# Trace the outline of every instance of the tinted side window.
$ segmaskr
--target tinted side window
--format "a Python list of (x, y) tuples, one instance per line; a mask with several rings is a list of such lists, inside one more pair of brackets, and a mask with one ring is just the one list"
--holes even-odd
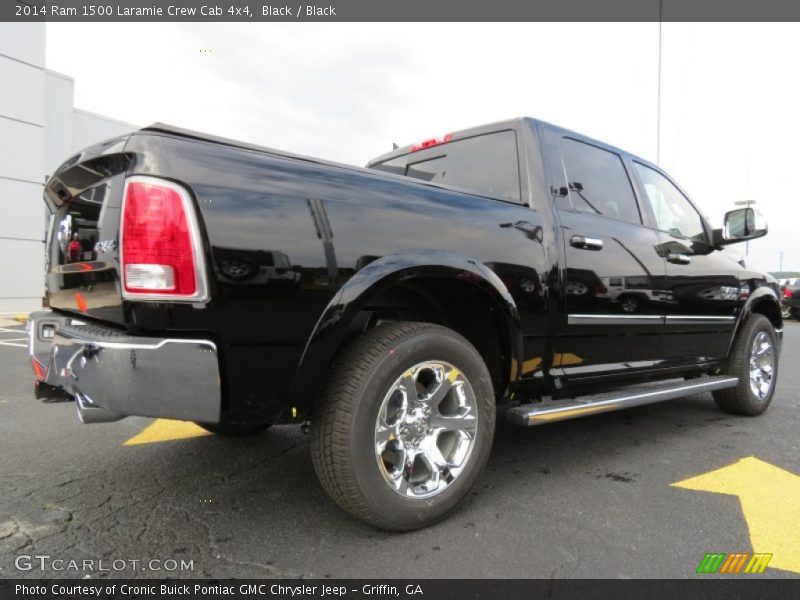
[(405, 172), (407, 176), (426, 181), (438, 182), (489, 197), (521, 203), (519, 168), (515, 133), (511, 130), (471, 137), (437, 146), (388, 161), (373, 168), (398, 173), (400, 161), (405, 159), (407, 166)]
[(568, 138), (561, 138), (560, 148), (568, 181), (570, 197), (574, 209), (583, 212), (602, 215), (637, 224), (642, 222), (632, 185), (620, 157), (615, 153), (581, 142)]
[(701, 217), (688, 200), (669, 180), (658, 172), (640, 163), (634, 162), (634, 167), (641, 181), (656, 220), (658, 228), (675, 236), (704, 241), (706, 237)]

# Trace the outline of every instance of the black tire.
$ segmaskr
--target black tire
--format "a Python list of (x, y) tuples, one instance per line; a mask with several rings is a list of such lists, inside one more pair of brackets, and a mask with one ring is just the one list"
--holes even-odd
[(796, 320), (800, 320), (800, 309), (796, 308), (791, 308), (790, 311), (790, 316)]
[[(326, 377), (323, 395), (312, 416), (310, 442), (313, 464), (324, 489), (339, 506), (357, 518), (373, 526), (387, 530), (404, 531), (425, 527), (447, 516), (469, 492), (485, 467), (493, 440), (495, 421), (495, 401), (490, 375), (480, 355), (466, 339), (452, 330), (428, 323), (399, 322), (381, 325), (358, 338), (343, 351), (332, 364)], [(410, 497), (391, 488), (379, 466), (376, 447), (376, 425), (381, 406), (390, 389), (414, 367), (427, 361), (443, 361), (456, 368), (449, 372), (465, 379), (473, 393), (475, 428), (474, 441), (459, 474), (445, 484), (444, 489), (427, 498)], [(410, 480), (416, 466), (407, 474)]]
[[(724, 411), (732, 414), (752, 416), (762, 414), (768, 407), (774, 394), (778, 372), (778, 351), (777, 336), (773, 326), (767, 318), (759, 314), (752, 314), (743, 325), (734, 342), (730, 355), (723, 363), (721, 374), (739, 377), (739, 383), (735, 387), (714, 391), (713, 396), (718, 406)], [(756, 337), (763, 333), (771, 345), (773, 358), (771, 374), (768, 391), (759, 397), (753, 390), (751, 384), (751, 355)]]
[(197, 425), (206, 430), (217, 435), (229, 437), (240, 437), (258, 434), (270, 427), (270, 424), (262, 423), (219, 423), (215, 424), (203, 423), (197, 423)]

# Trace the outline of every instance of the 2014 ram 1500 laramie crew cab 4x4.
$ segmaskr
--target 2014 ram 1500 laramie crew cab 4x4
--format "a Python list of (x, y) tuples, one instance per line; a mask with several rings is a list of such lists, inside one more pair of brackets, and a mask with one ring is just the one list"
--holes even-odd
[(348, 512), (377, 527), (403, 531), (429, 524), (449, 514), (475, 483), (489, 456), (497, 414), (514, 424), (530, 426), (710, 391), (723, 411), (746, 415), (763, 413), (774, 395), (782, 327), (778, 288), (772, 277), (747, 270), (722, 247), (766, 234), (766, 227), (751, 207), (727, 212), (724, 228), (714, 230), (678, 185), (658, 167), (619, 149), (540, 121), (524, 118), (463, 131), (395, 150), (370, 162), (363, 170), (159, 125), (89, 148), (66, 161), (47, 182), (44, 196), (52, 217), (47, 243), (48, 311), (34, 313), (29, 321), (30, 351), (40, 397), (60, 392), (73, 396), (83, 422), (111, 421), (130, 415), (188, 420), (221, 435), (250, 435), (278, 423), (309, 423), (312, 460), (324, 488)]

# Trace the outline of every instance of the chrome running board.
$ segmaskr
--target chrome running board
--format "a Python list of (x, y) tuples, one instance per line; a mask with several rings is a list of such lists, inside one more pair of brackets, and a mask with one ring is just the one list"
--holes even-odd
[(735, 377), (723, 376), (706, 376), (698, 378), (662, 381), (626, 387), (604, 393), (584, 396), (573, 399), (550, 400), (543, 402), (519, 405), (508, 410), (506, 414), (508, 422), (522, 426), (531, 426), (607, 412), (664, 401), (687, 396), (736, 386), (739, 380)]

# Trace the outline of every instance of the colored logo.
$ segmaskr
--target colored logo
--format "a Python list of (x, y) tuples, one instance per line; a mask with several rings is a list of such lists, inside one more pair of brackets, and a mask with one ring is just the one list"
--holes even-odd
[(706, 553), (704, 557), (697, 568), (696, 573), (701, 574), (750, 574), (763, 573), (767, 567), (773, 555), (769, 553)]

